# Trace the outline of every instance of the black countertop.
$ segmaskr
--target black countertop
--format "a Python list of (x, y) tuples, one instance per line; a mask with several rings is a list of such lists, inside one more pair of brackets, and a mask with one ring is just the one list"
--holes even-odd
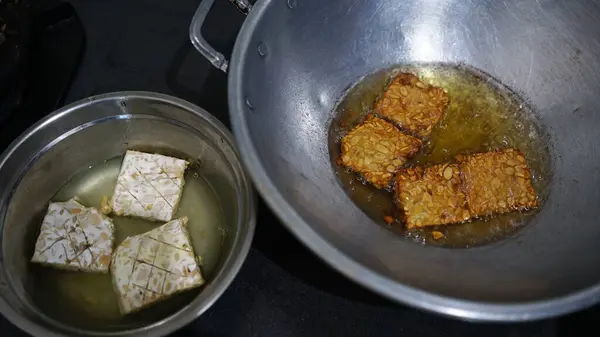
[[(504, 336), (517, 337), (596, 336), (595, 330), (585, 330), (593, 321), (598, 310), (594, 309), (559, 319), (520, 324), (474, 324), (452, 320), (391, 303), (350, 282), (325, 265), (287, 232), (261, 201), (259, 208), (258, 227), (253, 247), (237, 278), (217, 303), (198, 320), (174, 334), (175, 336), (387, 336), (427, 337), (440, 336)], [(138, 90), (155, 91), (177, 96), (203, 107), (228, 125), (226, 94), (226, 75), (215, 69), (194, 50), (188, 39), (189, 23), (200, 1), (196, 0), (180, 0), (173, 2), (160, 0), (73, 0), (73, 4), (85, 28), (87, 43), (81, 66), (66, 98), (67, 103), (95, 94), (121, 90)], [(217, 1), (204, 29), (207, 39), (227, 55), (231, 50), (244, 17), (226, 1)], [(26, 335), (0, 316), (0, 336), (24, 336)]]

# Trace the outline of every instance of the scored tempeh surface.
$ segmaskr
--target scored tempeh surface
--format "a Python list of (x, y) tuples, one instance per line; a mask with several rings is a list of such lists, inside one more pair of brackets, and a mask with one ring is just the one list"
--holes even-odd
[(116, 248), (112, 258), (111, 271), (116, 292), (118, 296), (120, 309), (123, 314), (134, 312), (181, 292), (195, 288), (203, 284), (204, 280), (193, 249), (187, 228), (187, 217), (181, 217), (144, 234), (127, 238)]
[(114, 226), (112, 220), (100, 213), (96, 208), (86, 207), (77, 201), (76, 197), (64, 202), (54, 202), (50, 203), (42, 224), (31, 261), (56, 268), (79, 271), (108, 273), (109, 266), (114, 243)]
[[(184, 174), (188, 165), (187, 161), (162, 155), (128, 150), (125, 155), (112, 199), (112, 211), (116, 214), (144, 218), (149, 220), (170, 221), (177, 209), (182, 193), (184, 182)], [(103, 208), (103, 212), (108, 211)]]

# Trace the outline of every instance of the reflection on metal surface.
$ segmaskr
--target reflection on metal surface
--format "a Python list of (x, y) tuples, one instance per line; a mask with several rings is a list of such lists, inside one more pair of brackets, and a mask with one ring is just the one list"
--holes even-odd
[(205, 39), (202, 34), (201, 30), (205, 20), (215, 0), (203, 0), (200, 4), (194, 16), (189, 32), (190, 39), (195, 48), (214, 66), (224, 72), (227, 72), (228, 62), (224, 55), (213, 48)]
[(232, 4), (233, 4), (243, 13), (247, 15), (252, 8), (252, 5), (249, 0), (230, 0)]
[[(202, 34), (201, 29), (207, 16), (209, 13), (213, 5), (215, 0), (203, 0), (200, 4), (192, 20), (189, 31), (189, 37), (192, 43), (201, 54), (206, 58), (217, 68), (224, 72), (227, 72), (228, 62), (224, 55), (213, 48), (205, 39)], [(232, 4), (234, 4), (239, 11), (245, 15), (249, 13), (253, 5), (250, 0), (230, 0)]]
[[(600, 15), (600, 4), (594, 0), (571, 1), (549, 0), (464, 1), (450, 0), (347, 0), (331, 1), (303, 0), (291, 11), (285, 1), (263, 0), (255, 5), (245, 22), (232, 56), (229, 86), (231, 120), (245, 163), (262, 195), (293, 233), (325, 260), (347, 276), (392, 299), (431, 311), (476, 320), (527, 320), (558, 315), (589, 306), (600, 300), (600, 255), (593, 253), (600, 239), (598, 199), (600, 152), (596, 145), (600, 142), (598, 105), (600, 100), (600, 31), (596, 28)], [(482, 70), (523, 95), (540, 114), (541, 123), (547, 126), (552, 140), (555, 168), (547, 204), (537, 217), (514, 238), (475, 249), (451, 251), (417, 246), (381, 229), (351, 202), (337, 183), (327, 153), (327, 130), (334, 105), (348, 87), (366, 74), (397, 65), (424, 61), (463, 63)], [(255, 50), (260, 41), (269, 46), (270, 54), (263, 59)], [(245, 97), (250, 98), (255, 108), (253, 114), (246, 114)], [(536, 280), (545, 280), (543, 287), (531, 287)]]

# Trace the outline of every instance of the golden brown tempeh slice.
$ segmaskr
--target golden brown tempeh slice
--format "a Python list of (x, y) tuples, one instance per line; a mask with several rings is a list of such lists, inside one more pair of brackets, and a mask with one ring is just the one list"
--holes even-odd
[(399, 171), (396, 177), (396, 194), (397, 202), (404, 212), (406, 224), (408, 229), (428, 226), (457, 223), (469, 220), (471, 216), (467, 208), (466, 197), (461, 188), (461, 179), (458, 164), (440, 164), (425, 169), (421, 167), (410, 168)]
[(516, 210), (522, 210), (532, 208), (537, 206), (536, 194), (531, 184), (530, 173), (525, 158), (521, 152), (515, 149), (510, 148), (499, 151), (456, 156), (460, 166), (469, 209), (473, 216), (482, 216), (494, 213), (504, 213)]
[(440, 88), (425, 84), (416, 76), (410, 73), (401, 73), (394, 78), (376, 105), (376, 110), (382, 116), (396, 123), (403, 129), (421, 137), (427, 137), (438, 123), (440, 121), (449, 102), (449, 96)]
[(360, 174), (368, 181), (378, 188), (383, 188), (387, 186), (396, 172), (405, 162), (407, 157), (414, 155), (419, 149), (422, 141), (414, 137), (405, 134), (389, 122), (370, 115), (367, 120), (350, 131), (341, 141), (341, 152), (340, 164)]

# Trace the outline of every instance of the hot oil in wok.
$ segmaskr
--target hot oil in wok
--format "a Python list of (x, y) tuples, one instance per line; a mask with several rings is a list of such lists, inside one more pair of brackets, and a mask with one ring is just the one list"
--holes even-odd
[[(401, 71), (415, 73), (425, 81), (446, 90), (450, 98), (450, 104), (442, 120), (429, 137), (420, 153), (409, 161), (407, 166), (422, 165), (426, 166), (453, 161), (454, 156), (461, 153), (482, 152), (511, 147), (521, 150), (525, 156), (531, 172), (533, 186), (537, 193), (541, 208), (547, 194), (551, 170), (551, 160), (547, 135), (539, 124), (533, 110), (522, 98), (488, 75), (464, 66), (441, 64), (408, 66), (381, 71), (367, 76), (347, 92), (336, 109), (329, 133), (329, 145), (332, 164), (347, 194), (363, 211), (377, 223), (418, 242), (451, 247), (468, 247), (484, 244), (507, 236), (528, 222), (537, 212), (515, 212), (472, 221), (464, 224), (441, 226), (434, 226), (416, 230), (406, 230), (398, 220), (389, 225), (383, 220), (387, 215), (398, 219), (400, 214), (394, 203), (391, 191), (379, 190), (358, 180), (356, 175), (347, 171), (337, 163), (340, 153), (339, 140), (367, 114), (371, 113), (376, 102), (392, 78)], [(442, 232), (445, 237), (436, 241), (432, 236), (433, 231)]]

